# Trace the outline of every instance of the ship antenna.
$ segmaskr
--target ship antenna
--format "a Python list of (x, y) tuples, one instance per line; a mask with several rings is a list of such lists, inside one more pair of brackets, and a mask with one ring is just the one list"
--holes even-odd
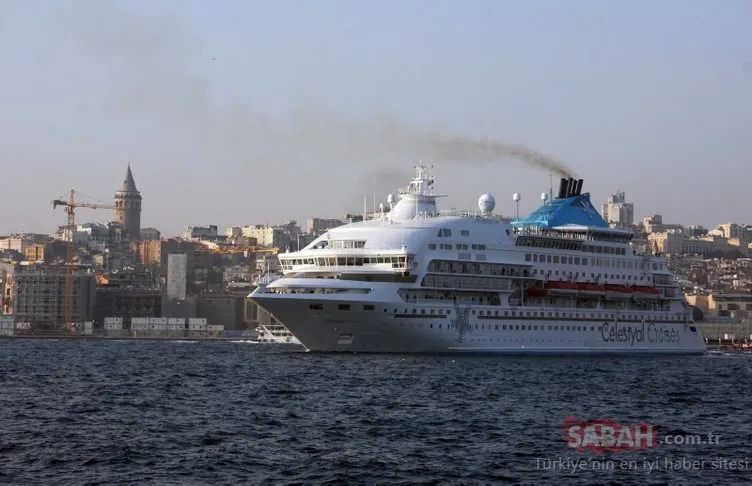
[(553, 199), (553, 181), (552, 183), (553, 178), (553, 174), (549, 174), (549, 199), (547, 200), (552, 201)]
[(366, 221), (367, 219), (367, 196), (364, 195), (364, 204), (363, 211), (364, 209), (363, 216), (363, 221)]

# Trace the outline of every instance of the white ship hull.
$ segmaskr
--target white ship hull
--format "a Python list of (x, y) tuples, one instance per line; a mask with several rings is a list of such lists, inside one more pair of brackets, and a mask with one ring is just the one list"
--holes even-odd
[[(310, 352), (431, 353), (468, 353), (558, 355), (623, 355), (640, 354), (663, 355), (696, 355), (705, 353), (705, 345), (701, 335), (693, 323), (660, 321), (587, 318), (583, 319), (523, 318), (504, 317), (503, 311), (496, 315), (500, 308), (477, 306), (475, 316), (469, 307), (437, 306), (433, 309), (425, 305), (399, 309), (406, 312), (395, 313), (391, 304), (376, 304), (373, 311), (358, 310), (322, 312), (311, 311), (307, 299), (271, 294), (254, 294), (251, 298), (271, 313), (290, 330)], [(431, 311), (450, 311), (449, 315), (431, 315)], [(352, 307), (363, 306), (353, 303)]]

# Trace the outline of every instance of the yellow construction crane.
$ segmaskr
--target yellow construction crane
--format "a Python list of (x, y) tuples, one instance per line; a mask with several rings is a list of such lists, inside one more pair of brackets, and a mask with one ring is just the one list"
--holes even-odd
[(75, 191), (71, 189), (68, 201), (57, 199), (52, 201), (53, 209), (59, 206), (64, 206), (67, 217), (68, 239), (66, 266), (66, 276), (64, 306), (64, 327), (69, 328), (73, 325), (73, 282), (74, 266), (73, 261), (75, 245), (75, 235), (76, 231), (75, 222), (75, 208), (105, 209), (116, 209), (115, 205), (80, 203), (75, 201)]

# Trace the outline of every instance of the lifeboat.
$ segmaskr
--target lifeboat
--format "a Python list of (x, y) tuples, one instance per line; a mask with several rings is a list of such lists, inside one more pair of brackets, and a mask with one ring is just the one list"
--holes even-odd
[(633, 293), (634, 289), (634, 288), (626, 285), (610, 284), (605, 284), (604, 286), (606, 291), (612, 292)]
[(660, 292), (657, 288), (648, 286), (636, 286), (632, 288), (634, 289), (634, 294), (635, 298), (646, 299), (656, 299), (660, 297)]
[(545, 287), (550, 293), (561, 294), (576, 294), (579, 289), (578, 285), (574, 282), (568, 281), (550, 281), (545, 283)]
[(528, 298), (544, 297), (549, 293), (546, 289), (538, 287), (534, 287), (526, 289), (526, 294)]
[(604, 287), (608, 298), (617, 299), (629, 299), (634, 295), (633, 288), (629, 286), (624, 285), (610, 284), (605, 284)]
[(603, 285), (592, 283), (578, 283), (579, 294), (585, 296), (603, 296), (605, 293), (605, 288)]

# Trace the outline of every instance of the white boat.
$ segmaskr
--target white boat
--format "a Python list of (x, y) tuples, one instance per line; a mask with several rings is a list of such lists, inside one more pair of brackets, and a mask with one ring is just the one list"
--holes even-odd
[(300, 345), (301, 343), (291, 332), (282, 325), (276, 322), (275, 324), (259, 325), (256, 330), (258, 333), (258, 337), (254, 340), (261, 343), (292, 344), (296, 344)]
[[(257, 336), (254, 340), (261, 343), (292, 344), (296, 344), (300, 345), (301, 343), (285, 326), (279, 323), (273, 315), (268, 315), (260, 318), (256, 330)], [(263, 289), (269, 284), (279, 278), (280, 276), (268, 273), (261, 276), (253, 282), (257, 289)]]
[(609, 227), (591, 204), (589, 193), (581, 193), (583, 180), (562, 179), (557, 198), (552, 190), (542, 195), (543, 205), (526, 217), (507, 221), (493, 215), (495, 200), (490, 194), (481, 195), (478, 213), (439, 212), (430, 168), (418, 163), (415, 176), (397, 200), (391, 194), (376, 218), (333, 228), (301, 250), (278, 255), (284, 276), (252, 292), (249, 298), (276, 317), (309, 351), (551, 354), (703, 354), (706, 347), (688, 306), (661, 255), (640, 254), (631, 247), (632, 231)]

